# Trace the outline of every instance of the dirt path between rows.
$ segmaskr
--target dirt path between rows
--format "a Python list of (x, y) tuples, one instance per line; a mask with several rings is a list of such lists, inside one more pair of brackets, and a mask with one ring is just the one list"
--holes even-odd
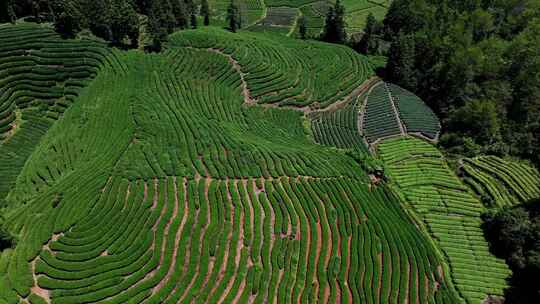
[[(223, 262), (216, 282), (210, 293), (209, 297), (210, 299), (223, 280), (228, 265), (229, 255), (231, 248), (233, 235), (234, 231), (236, 212), (240, 212), (239, 235), (238, 243), (236, 245), (236, 250), (234, 258), (234, 273), (229, 280), (224, 290), (217, 303), (222, 303), (229, 293), (232, 288), (237, 276), (241, 255), (241, 250), (243, 247), (243, 217), (244, 219), (243, 209), (238, 207), (239, 203), (233, 204), (231, 190), (229, 187), (229, 180), (227, 179), (226, 183), (227, 201), (226, 203), (230, 205), (230, 211), (229, 218), (231, 219), (231, 223), (232, 228), (227, 237), (227, 244)], [(236, 185), (236, 182), (232, 183)]]
[[(240, 192), (238, 189), (238, 182), (243, 183), (245, 180), (237, 180), (233, 183), (234, 185), (235, 192), (239, 194), (239, 198), (242, 203), (241, 213), (240, 217), (239, 236), (237, 250), (235, 258), (235, 273), (229, 282), (223, 294), (217, 303), (222, 303), (231, 290), (238, 278), (238, 272), (240, 267), (241, 257), (241, 252), (244, 247), (245, 249), (244, 243), (245, 233), (244, 229), (245, 221), (245, 213), (244, 213), (246, 201), (240, 197)], [(244, 277), (241, 282), (233, 300), (233, 303), (237, 303), (244, 291), (246, 283), (246, 278)], [(237, 204), (236, 208), (240, 208)]]
[(351, 255), (352, 255), (351, 250), (352, 236), (353, 235), (349, 236), (347, 242), (348, 252), (346, 264), (346, 276), (345, 274), (346, 280), (344, 284), (345, 284), (347, 288), (348, 298), (349, 299), (348, 303), (351, 304), (353, 303), (353, 296), (351, 288), (349, 284), (350, 280), (350, 275)]
[[(175, 233), (175, 238), (172, 256), (171, 259), (171, 263), (168, 270), (166, 274), (162, 279), (152, 290), (152, 295), (158, 292), (170, 279), (176, 267), (177, 256), (180, 238), (185, 224), (187, 220), (189, 210), (188, 206), (187, 197), (187, 179), (184, 177), (182, 186), (183, 188), (183, 199), (184, 205), (183, 209), (184, 213), (183, 214), (181, 223), (178, 229)], [(173, 176), (174, 193), (175, 197), (174, 199), (175, 203), (173, 211), (173, 214), (167, 223), (164, 234), (164, 239), (167, 240), (170, 232), (170, 227), (175, 220), (178, 216), (179, 207), (178, 189), (177, 178)], [(163, 242), (162, 249), (162, 253), (159, 265), (162, 266), (165, 253), (166, 246), (166, 242)]]
[(227, 58), (235, 71), (239, 74), (241, 82), (242, 94), (244, 98), (244, 104), (247, 105), (252, 105), (256, 104), (256, 102), (251, 96), (247, 83), (245, 79), (246, 73), (243, 72), (241, 66), (238, 62), (238, 61), (233, 58), (232, 55), (227, 54), (222, 51), (218, 49), (212, 48), (208, 48), (208, 51), (219, 54), (223, 56), (228, 57)]
[(379, 303), (385, 303), (381, 300), (382, 298), (382, 280), (384, 268), (383, 265), (383, 254), (382, 252), (378, 254), (377, 257), (379, 264), (379, 272), (377, 286), (377, 294), (376, 292), (377, 298)]
[[(210, 226), (211, 217), (210, 210), (210, 206), (208, 206), (207, 211), (205, 224), (201, 231), (198, 242), (199, 252), (201, 255), (203, 251), (203, 243), (209, 224)], [(178, 302), (179, 303), (183, 302), (188, 293), (197, 279), (199, 272), (200, 265), (198, 263), (196, 266), (195, 276), (193, 276), (190, 282), (183, 292)], [(205, 183), (204, 196), (204, 200), (209, 203), (209, 187), (213, 179), (207, 176), (204, 181)], [(214, 262), (213, 259), (210, 259), (208, 268), (210, 273), (212, 271)], [(176, 286), (171, 294), (173, 294), (178, 290)]]
[(395, 118), (398, 124), (401, 134), (402, 135), (406, 135), (407, 131), (406, 132), (406, 128), (400, 118), (399, 113), (395, 104), (395, 100), (393, 96), (392, 95), (387, 83), (385, 82), (384, 81), (384, 85), (386, 89), (391, 106), (394, 112)]
[[(42, 298), (46, 303), (51, 304), (51, 295), (49, 289), (41, 288), (38, 284), (38, 279), (40, 275), (36, 275), (36, 268), (35, 270), (37, 260), (40, 259), (39, 255), (33, 259), (30, 264), (31, 268), (31, 272), (33, 281), (33, 285), (30, 289), (30, 292)], [(42, 250), (46, 250), (52, 252), (50, 248), (51, 243), (56, 241), (65, 234), (63, 233), (53, 234), (48, 242), (42, 246)]]
[(409, 291), (411, 288), (411, 268), (410, 261), (407, 261), (407, 270), (406, 274), (407, 282), (407, 288), (405, 292), (405, 304), (407, 304), (410, 302), (409, 299)]
[(31, 262), (31, 269), (34, 283), (30, 290), (30, 292), (42, 298), (45, 302), (49, 304), (51, 303), (50, 292), (48, 289), (46, 289), (39, 287), (38, 283), (38, 276), (36, 275), (35, 266), (37, 258)]
[(252, 97), (246, 79), (247, 73), (243, 72), (240, 63), (231, 55), (226, 53), (219, 49), (213, 48), (207, 48), (207, 51), (225, 56), (228, 60), (232, 67), (240, 76), (242, 93), (244, 100), (244, 105), (252, 106), (253, 105), (257, 105), (264, 108), (274, 108), (289, 109), (303, 112), (306, 115), (317, 112), (335, 111), (348, 103), (352, 99), (358, 96), (367, 89), (370, 88), (373, 83), (380, 80), (377, 76), (373, 76), (365, 81), (340, 100), (333, 103), (326, 107), (321, 109), (313, 107), (313, 104), (306, 106), (299, 107), (297, 106), (279, 105), (279, 102), (275, 103), (270, 103), (258, 104), (257, 99)]

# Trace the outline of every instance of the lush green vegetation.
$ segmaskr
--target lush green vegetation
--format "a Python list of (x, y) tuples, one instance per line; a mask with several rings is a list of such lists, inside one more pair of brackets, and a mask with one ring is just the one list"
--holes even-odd
[[(444, 260), (426, 234), (417, 229), (395, 195), (384, 186), (371, 187), (366, 176), (353, 158), (314, 143), (306, 136), (301, 111), (254, 105), (246, 97), (245, 76), (227, 52), (248, 66), (246, 52), (261, 39), (261, 45), (277, 45), (286, 38), (239, 33), (235, 49), (222, 43), (223, 52), (216, 52), (227, 33), (219, 30), (200, 30), (177, 33), (161, 54), (146, 54), (135, 50), (114, 54), (115, 64), (102, 65), (96, 76), (42, 138), (26, 162), (7, 198), (6, 227), (19, 238), (16, 248), (4, 250), (0, 256), (0, 299), (6, 303), (17, 303), (23, 298), (35, 303), (147, 302), (152, 303), (203, 302), (320, 302), (402, 303), (409, 302), (456, 303), (460, 296), (454, 287)], [(332, 47), (326, 44), (291, 40), (291, 44), (301, 45), (315, 57), (323, 58)], [(296, 48), (280, 49), (283, 60), (293, 57)], [(318, 75), (306, 75), (310, 83), (322, 83)], [(350, 54), (342, 47), (333, 47), (337, 54)], [(349, 127), (354, 118), (349, 115)]]
[(436, 139), (438, 136), (441, 128), (438, 118), (428, 106), (418, 97), (412, 93), (398, 86), (392, 84), (388, 84), (389, 91), (404, 127), (407, 133), (415, 133), (420, 134), (430, 139)]
[(425, 227), (437, 244), (447, 260), (451, 271), (451, 276), (462, 298), (470, 303), (477, 303), (482, 301), (487, 294), (494, 295), (503, 295), (503, 291), (506, 286), (505, 280), (509, 273), (508, 267), (503, 261), (492, 256), (488, 249), (488, 245), (483, 236), (480, 216), (485, 211), (480, 201), (474, 197), (448, 167), (441, 154), (433, 145), (416, 138), (400, 138), (386, 140), (378, 145), (378, 151), (385, 165), (390, 178), (396, 185), (418, 220), (418, 224)]
[(464, 159), (462, 169), (464, 176), (464, 181), (481, 197), (483, 202), (489, 206), (510, 206), (520, 203), (524, 203), (535, 198), (540, 197), (540, 175), (536, 169), (524, 164), (517, 162), (504, 160), (495, 156), (486, 156), (472, 159)]
[(440, 124), (435, 114), (424, 103), (420, 98), (406, 90), (398, 86), (383, 82), (379, 82), (370, 89), (369, 93), (365, 99), (359, 123), (363, 134), (369, 144), (371, 144), (385, 138), (398, 136), (408, 134), (420, 136), (432, 140), (436, 140), (440, 131)]
[[(373, 73), (364, 56), (357, 54), (349, 48), (331, 45), (314, 41), (301, 41), (267, 33), (245, 33), (237, 35), (213, 28), (196, 31), (183, 31), (169, 37), (172, 45), (200, 48), (212, 48), (231, 56), (240, 66), (241, 72), (249, 90), (249, 97), (254, 102), (284, 106), (322, 108), (348, 96), (368, 78)], [(329, 66), (327, 62), (335, 63)]]
[(5, 224), (5, 220), (2, 215), (0, 218), (0, 254), (5, 251), (6, 252), (12, 248), (16, 245), (16, 238), (6, 229)]
[[(525, 162), (502, 155), (517, 155), (536, 161), (538, 119), (538, 6), (533, 1), (373, 0), (200, 0), (0, 1), (0, 26), (0, 303), (481, 303), (489, 297), (506, 297), (509, 303), (536, 302), (539, 288), (531, 283), (538, 275), (538, 245), (540, 174)], [(450, 154), (449, 163), (434, 145), (437, 141)], [(363, 36), (351, 35), (366, 19)]]
[(540, 301), (540, 290), (536, 281), (540, 271), (540, 199), (532, 200), (521, 206), (512, 208), (505, 208), (501, 210), (489, 212), (484, 215), (484, 230), (487, 238), (490, 242), (491, 248), (496, 254), (506, 259), (511, 268), (513, 273), (509, 281), (511, 286), (505, 291), (505, 303), (513, 304), (516, 303), (536, 303)]
[(312, 114), (311, 121), (311, 130), (315, 141), (324, 145), (336, 147), (342, 149), (352, 149), (361, 155), (367, 154), (367, 147), (358, 131), (358, 116), (364, 95), (355, 96), (349, 103), (334, 111), (328, 111)]
[[(323, 31), (325, 24), (325, 18), (329, 9), (333, 6), (336, 1), (332, 0), (235, 0), (236, 3), (240, 10), (243, 22), (248, 30), (253, 31), (267, 31), (280, 33), (286, 35), (299, 31), (299, 24), (295, 22), (300, 14), (306, 18), (308, 33), (308, 37), (318, 38)], [(391, 1), (387, 0), (342, 0), (344, 11), (345, 30), (351, 35), (357, 33), (362, 32), (363, 28), (369, 14), (373, 14), (379, 20), (383, 19)], [(210, 2), (215, 20), (214, 23), (219, 24), (224, 20), (225, 13), (230, 0), (210, 0)], [(296, 25), (294, 29), (289, 28), (294, 25)]]
[[(240, 15), (242, 25), (247, 27), (255, 23), (262, 18), (265, 12), (266, 6), (264, 0), (236, 0), (235, 3), (238, 7)], [(211, 24), (225, 24), (227, 9), (231, 2), (230, 0), (209, 0), (209, 5), (211, 12), (211, 16), (212, 20)]]
[(441, 117), (445, 133), (441, 137), (441, 145), (452, 153), (474, 156), (478, 152), (502, 156), (511, 155), (529, 159), (540, 165), (540, 109), (539, 104), (540, 96), (540, 2), (535, 0), (511, 1), (394, 0), (382, 24), (373, 19), (366, 28), (368, 35), (359, 50), (369, 54), (386, 54), (389, 58), (384, 78), (417, 94)]
[(403, 135), (402, 127), (400, 126), (401, 122), (395, 110), (392, 98), (391, 97), (386, 83), (381, 82), (375, 85), (371, 90), (366, 99), (365, 106), (362, 116), (361, 125), (363, 132), (363, 134), (370, 144), (382, 138), (399, 135)]
[[(86, 39), (80, 40), (63, 40), (49, 28), (35, 25), (21, 25), (16, 27), (3, 25), (0, 29), (0, 87), (0, 143), (0, 205), (4, 205), (3, 200), (12, 187), (24, 164), (49, 127), (55, 122), (76, 99), (81, 88), (85, 86), (89, 79), (94, 78), (101, 66), (116, 66), (120, 71), (122, 67), (115, 57), (113, 52), (102, 43)], [(40, 178), (33, 182), (39, 183)]]

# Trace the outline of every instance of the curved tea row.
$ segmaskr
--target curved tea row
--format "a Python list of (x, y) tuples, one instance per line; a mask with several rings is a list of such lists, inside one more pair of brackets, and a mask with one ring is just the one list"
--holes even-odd
[(378, 151), (388, 170), (390, 177), (404, 194), (405, 198), (436, 242), (444, 253), (450, 265), (452, 278), (461, 294), (469, 303), (477, 303), (483, 301), (486, 295), (502, 295), (509, 272), (508, 268), (504, 261), (496, 258), (490, 253), (482, 232), (480, 216), (484, 209), (479, 200), (475, 198), (447, 166), (440, 152), (432, 145), (419, 139), (413, 138), (400, 138), (386, 140), (379, 144)]

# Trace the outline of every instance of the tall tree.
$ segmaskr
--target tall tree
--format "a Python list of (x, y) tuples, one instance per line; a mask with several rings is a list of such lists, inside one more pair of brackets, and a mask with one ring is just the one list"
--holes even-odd
[(160, 16), (159, 8), (154, 6), (150, 10), (148, 18), (148, 25), (147, 30), (151, 39), (152, 43), (150, 46), (145, 47), (148, 51), (159, 52), (161, 51), (163, 42), (165, 41), (167, 36), (167, 32), (166, 27), (162, 24), (162, 20)]
[(112, 36), (110, 27), (109, 12), (109, 8), (108, 1), (104, 0), (81, 0), (81, 12), (84, 12), (85, 20), (82, 20), (86, 23), (84, 25), (90, 29), (94, 35), (95, 35), (110, 42)]
[(120, 0), (114, 0), (111, 2), (110, 15), (110, 25), (113, 43), (118, 45), (122, 44), (127, 35), (130, 39), (133, 46), (137, 45), (139, 26), (138, 16), (131, 2)]
[[(168, 33), (172, 33), (175, 29), (179, 22), (176, 15), (174, 11), (174, 7), (173, 3), (177, 0), (159, 0), (162, 2), (158, 4), (160, 7), (160, 17), (162, 25), (164, 25)], [(187, 26), (187, 17), (185, 17), (186, 26), (181, 26), (182, 29)], [(188, 15), (183, 15), (186, 16)]]
[(299, 26), (299, 30), (300, 38), (302, 39), (306, 39), (307, 31), (306, 17), (302, 16), (298, 19)]
[(135, 2), (137, 9), (138, 12), (145, 15), (149, 15), (154, 0), (136, 0)]
[(227, 10), (227, 19), (229, 26), (229, 30), (234, 33), (241, 27), (241, 23), (240, 19), (239, 10), (234, 0), (231, 0), (231, 1)]
[(482, 225), (486, 238), (490, 243), (490, 249), (496, 256), (504, 258), (512, 271), (512, 273), (508, 281), (508, 287), (505, 291), (505, 303), (512, 304), (517, 304), (540, 303), (540, 286), (537, 280), (540, 274), (540, 199), (534, 199), (523, 204), (515, 204), (518, 206), (511, 208), (504, 208), (497, 210), (491, 210), (482, 215), (483, 222)]
[(324, 41), (334, 43), (344, 43), (347, 37), (345, 29), (345, 20), (344, 22), (345, 9), (339, 0), (337, 0), (333, 7), (329, 7), (325, 20), (325, 24), (323, 32), (321, 38)]
[(197, 28), (197, 18), (195, 14), (196, 13), (191, 13), (190, 18), (190, 23), (192, 28), (195, 29)]
[(83, 17), (79, 9), (74, 2), (66, 0), (54, 0), (50, 2), (51, 8), (54, 13), (54, 22), (55, 30), (63, 36), (67, 38), (73, 38), (76, 34), (81, 29), (80, 22)]
[(14, 22), (16, 18), (15, 13), (13, 6), (13, 0), (0, 0), (0, 22)]
[(34, 17), (35, 22), (39, 23), (41, 22), (40, 15), (40, 0), (32, 0), (32, 14)]
[(204, 19), (204, 25), (207, 26), (210, 24), (210, 10), (208, 0), (202, 0), (201, 5), (200, 14)]
[(175, 24), (176, 26), (181, 28), (182, 29), (186, 28), (188, 25), (188, 11), (187, 4), (183, 1), (185, 0), (173, 0), (172, 3), (173, 14), (175, 19)]
[(500, 139), (500, 122), (497, 110), (496, 105), (493, 101), (483, 100), (473, 100), (468, 102), (462, 107), (451, 113), (448, 125), (448, 129), (466, 136), (475, 138), (475, 142), (483, 145), (492, 144)]
[(414, 37), (410, 35), (406, 35), (401, 32), (393, 39), (390, 49), (390, 55), (386, 67), (392, 81), (409, 90), (416, 90), (417, 80), (415, 73), (415, 48)]
[(379, 22), (375, 19), (374, 15), (370, 12), (366, 20), (366, 24), (363, 33), (362, 37), (358, 43), (354, 47), (357, 51), (363, 54), (373, 54), (377, 51), (378, 47), (379, 31), (381, 30), (381, 26)]

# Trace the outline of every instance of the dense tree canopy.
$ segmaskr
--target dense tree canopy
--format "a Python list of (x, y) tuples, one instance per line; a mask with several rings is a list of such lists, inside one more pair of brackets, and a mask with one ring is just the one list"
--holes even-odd
[[(481, 153), (509, 153), (533, 160), (536, 164), (540, 163), (540, 44), (540, 0), (489, 0), (479, 1), (437, 0), (394, 0), (391, 5), (381, 27), (377, 27), (376, 22), (368, 20), (363, 41), (358, 51), (369, 54), (376, 54), (378, 50), (373, 47), (381, 37), (392, 43), (386, 72), (388, 79), (412, 90), (436, 110), (442, 119), (445, 131), (470, 138), (474, 143), (481, 146)], [(492, 148), (506, 145), (507, 149)]]
[(208, 0), (202, 0), (201, 3), (200, 15), (202, 16), (204, 20), (203, 22), (205, 26), (208, 26), (210, 23), (210, 10)]
[[(166, 38), (166, 34), (171, 32), (178, 28), (183, 29), (189, 26), (196, 27), (196, 11), (197, 7), (192, 0), (28, 0), (22, 1), (0, 0), (0, 22), (12, 22), (19, 18), (31, 18), (31, 21), (46, 21), (53, 22), (57, 31), (67, 37), (74, 37), (81, 29), (89, 29), (97, 36), (118, 45), (137, 47), (140, 29), (140, 15), (146, 16), (148, 20), (147, 30), (153, 45), (160, 44)], [(201, 14), (209, 15), (209, 8), (203, 5)], [(205, 24), (210, 22), (205, 16)]]
[(488, 213), (483, 216), (485, 234), (495, 254), (506, 259), (512, 270), (513, 274), (509, 282), (510, 286), (506, 291), (505, 295), (506, 299), (505, 303), (514, 304), (540, 303), (540, 286), (537, 279), (540, 275), (540, 199), (536, 199), (521, 207), (510, 209), (505, 209)]
[(307, 37), (307, 24), (306, 19), (304, 16), (300, 16), (298, 20), (299, 28), (299, 34), (301, 39), (306, 39)]
[(366, 24), (363, 33), (362, 37), (357, 43), (353, 43), (353, 48), (357, 51), (364, 54), (378, 54), (381, 52), (380, 47), (381, 47), (380, 42), (382, 37), (381, 37), (380, 33), (382, 29), (382, 23), (376, 19), (374, 15), (370, 12), (366, 19)]
[(337, 43), (343, 43), (346, 41), (347, 37), (345, 29), (345, 20), (344, 22), (345, 9), (339, 0), (337, 0), (334, 6), (329, 8), (326, 15), (324, 28), (321, 36), (321, 40), (328, 42)]
[(231, 1), (227, 9), (227, 19), (229, 26), (229, 30), (233, 32), (237, 32), (237, 29), (241, 28), (241, 18), (239, 9), (234, 0), (231, 0)]

